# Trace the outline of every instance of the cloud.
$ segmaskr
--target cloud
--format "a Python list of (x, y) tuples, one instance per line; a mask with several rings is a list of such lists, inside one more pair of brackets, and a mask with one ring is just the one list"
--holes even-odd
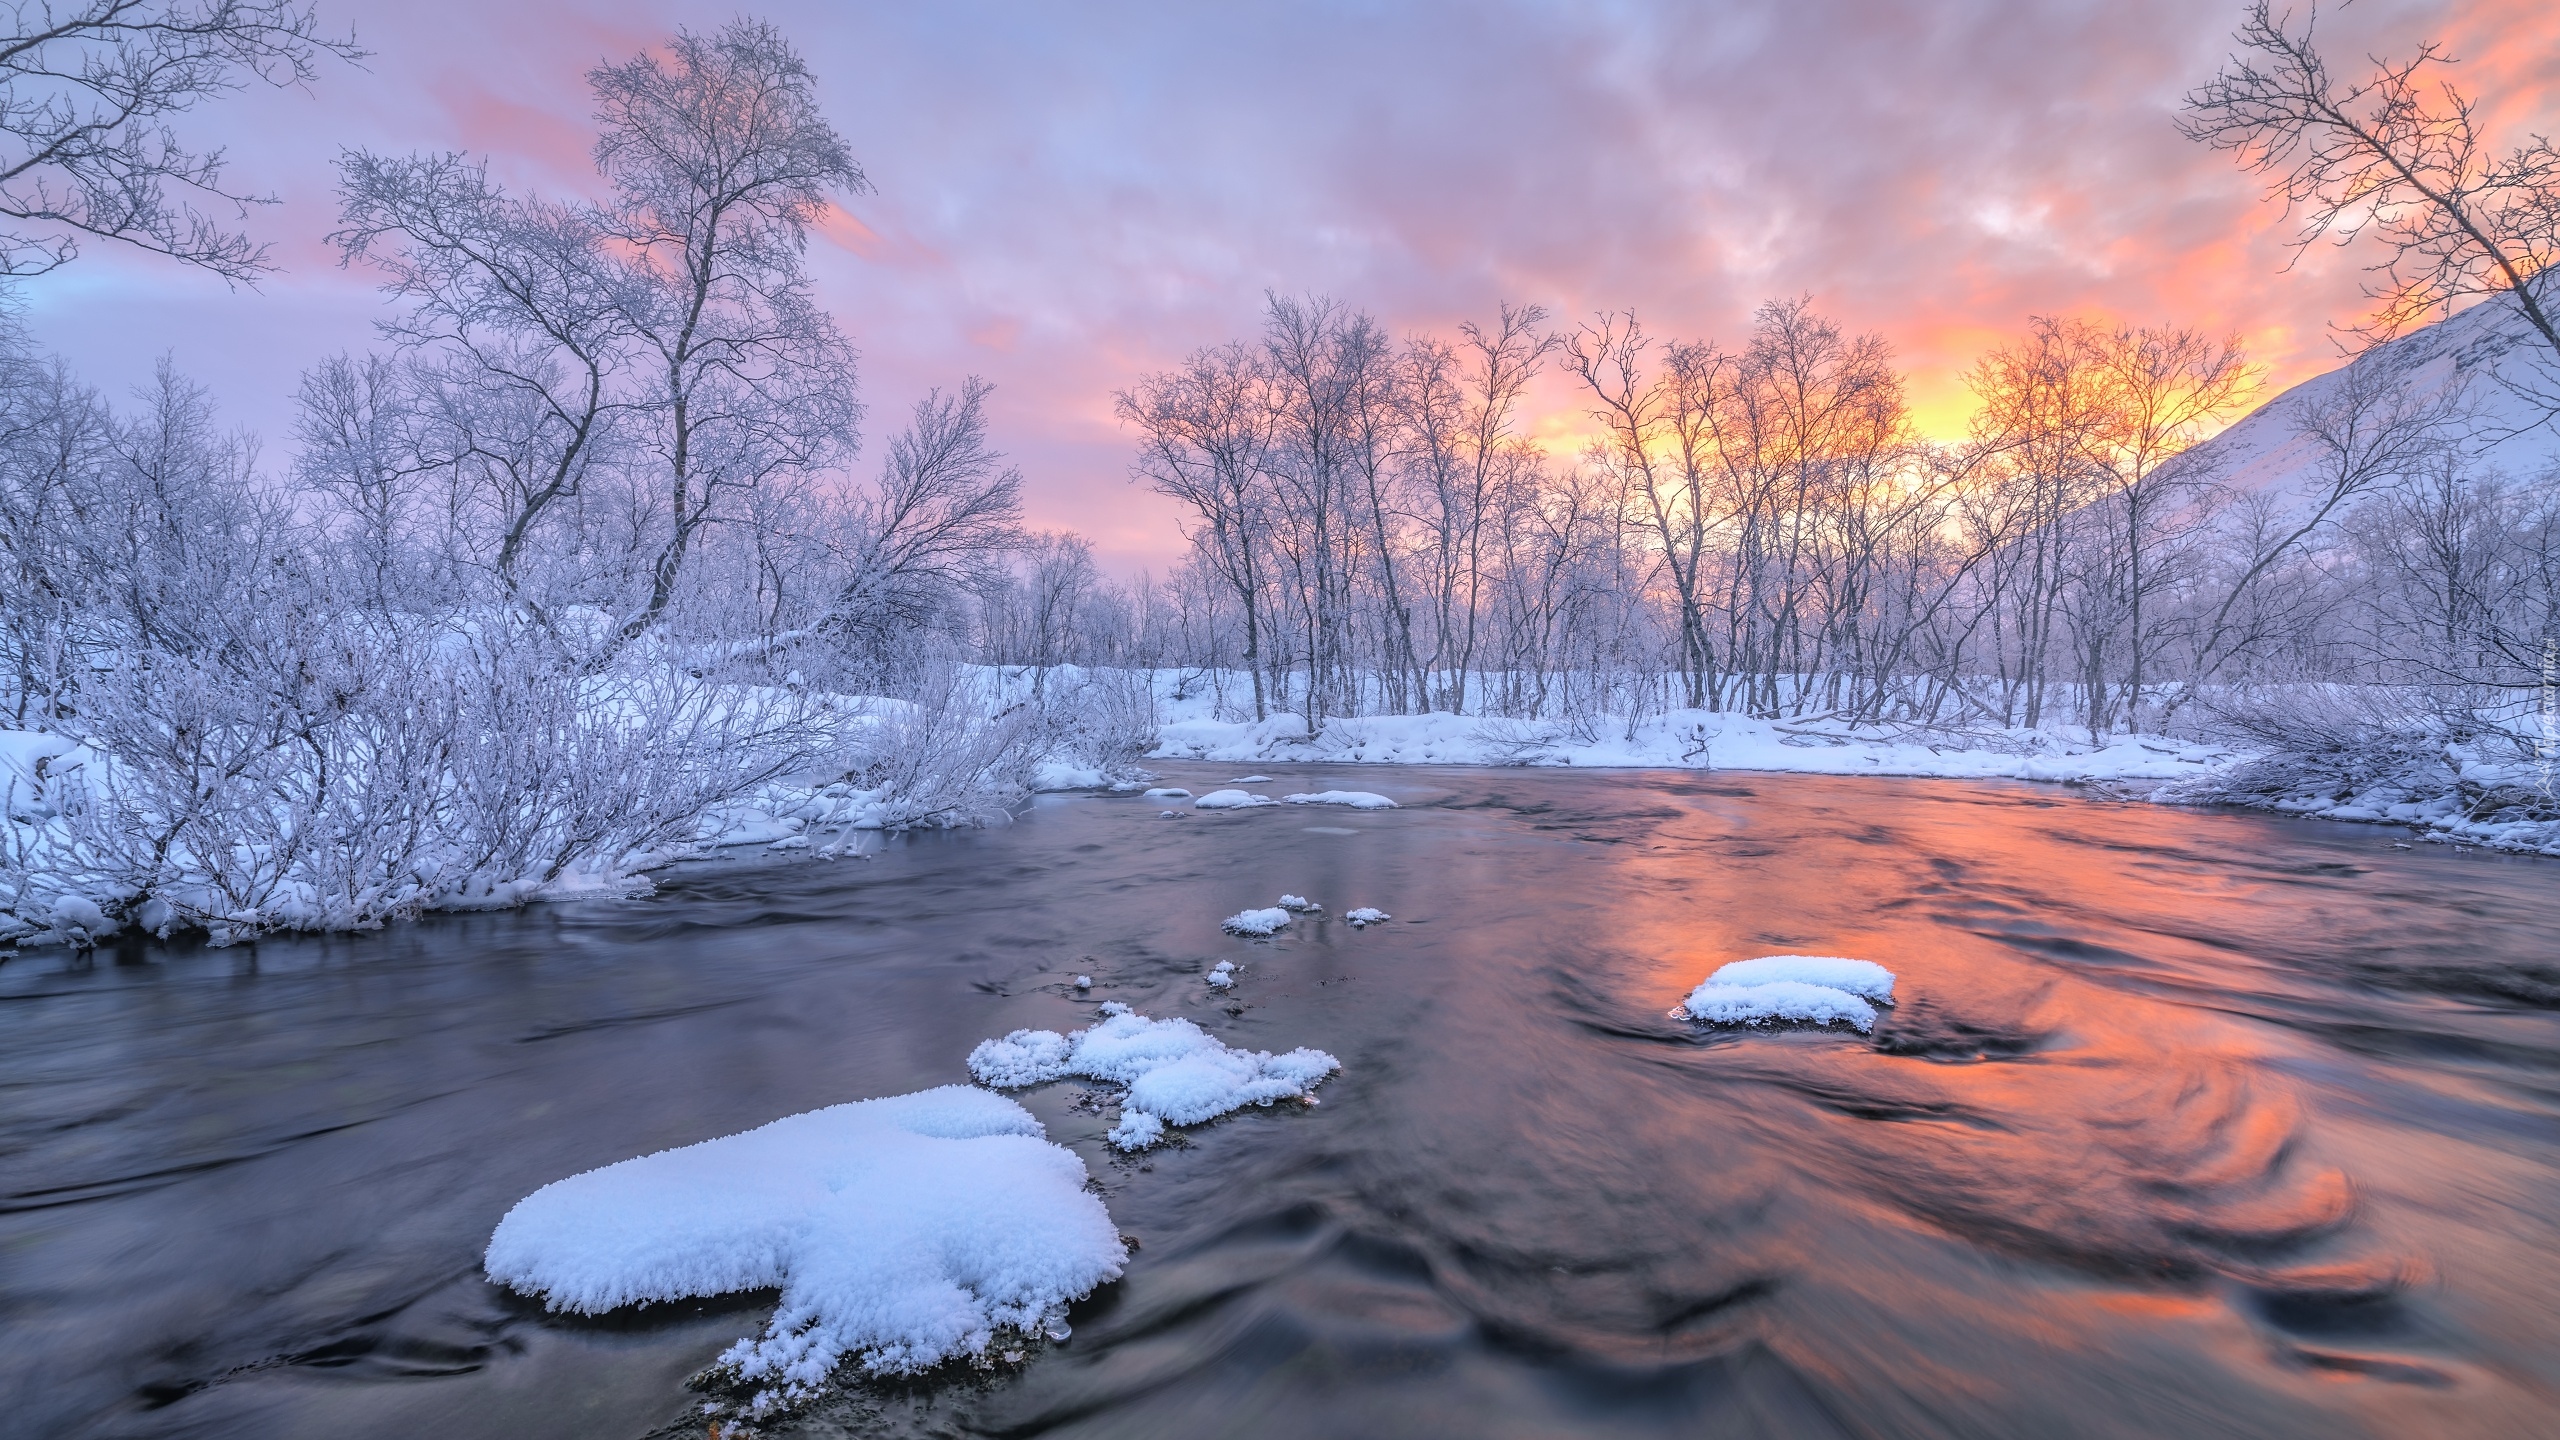
[[(1715, 4), (1332, 3), (853, 6), (793, 0), (763, 9), (802, 45), (879, 193), (846, 200), (811, 249), (823, 294), (861, 346), (875, 430), (929, 389), (980, 372), (996, 382), (997, 435), (1026, 469), (1035, 521), (1086, 531), (1118, 568), (1165, 564), (1177, 546), (1170, 509), (1130, 484), (1111, 393), (1195, 347), (1252, 332), (1265, 290), (1331, 293), (1406, 333), (1488, 316), (1502, 300), (1538, 301), (1563, 318), (1634, 307), (1656, 334), (1733, 338), (1762, 299), (1806, 293), (1848, 328), (1883, 332), (1908, 368), (1923, 422), (1949, 432), (1963, 422), (1962, 371), (1984, 347), (2040, 313), (2087, 314), (2240, 333), (2281, 382), (2335, 363), (2329, 327), (2359, 314), (2357, 254), (2314, 252), (2286, 274), (2285, 231), (2251, 179), (2174, 133), (2177, 98), (2213, 72), (2240, 8), (2229, 0), (1892, 3), (1888, 0), (1752, 0)], [(553, 190), (588, 186), (586, 69), (684, 25), (720, 24), (732, 7), (452, 0), (437, 7), (334, 4), (376, 53), (367, 73), (331, 72), (312, 93), (248, 94), (203, 117), (242, 177), (284, 200), (254, 221), (292, 268), (254, 294), (101, 250), (29, 297), (37, 333), (102, 378), (135, 380), (167, 349), (261, 431), (283, 433), (294, 376), (320, 352), (364, 344), (379, 298), (317, 243), (332, 219), (329, 161), (339, 145), (491, 152), (509, 183)], [(2344, 55), (2445, 36), (2501, 127), (2545, 126), (2560, 67), (2560, 11), (2524, 0), (2359, 4), (2321, 22)], [(1570, 390), (1548, 385), (1540, 433), (1574, 432)]]

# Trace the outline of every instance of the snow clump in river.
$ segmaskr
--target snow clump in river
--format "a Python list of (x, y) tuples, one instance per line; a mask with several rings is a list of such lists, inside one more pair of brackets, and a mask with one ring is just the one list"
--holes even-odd
[(1186, 1019), (1154, 1020), (1113, 1001), (1101, 1007), (1103, 1019), (1072, 1036), (1050, 1031), (1020, 1030), (979, 1044), (968, 1057), (969, 1070), (981, 1083), (997, 1089), (1020, 1089), (1073, 1075), (1125, 1086), (1121, 1119), (1106, 1138), (1122, 1151), (1140, 1151), (1162, 1139), (1167, 1125), (1193, 1125), (1251, 1105), (1266, 1106), (1283, 1099), (1313, 1100), (1312, 1089), (1340, 1067), (1334, 1056), (1304, 1047), (1281, 1055), (1228, 1047)]
[(1284, 893), (1277, 901), (1278, 907), (1296, 913), (1322, 913), (1324, 909), (1322, 905), (1305, 897)]
[(1011, 1099), (956, 1085), (796, 1114), (752, 1130), (609, 1165), (546, 1185), (518, 1203), (497, 1226), (484, 1257), (489, 1278), (562, 1310), (591, 1315), (638, 1303), (779, 1287), (782, 1303), (763, 1335), (740, 1340), (720, 1357), (719, 1367), (757, 1389), (750, 1406), (757, 1415), (806, 1399), (847, 1359), (876, 1374), (912, 1374), (954, 1357), (983, 1355), (1002, 1329), (1063, 1338), (1065, 1307), (1121, 1274), (1127, 1251), (1075, 1153), (1046, 1139), (1042, 1124)]
[(1358, 907), (1346, 913), (1345, 920), (1356, 929), (1386, 922), (1393, 918), (1388, 912), (1372, 907)]
[(1334, 805), (1365, 809), (1398, 808), (1396, 802), (1385, 796), (1371, 791), (1336, 791), (1291, 794), (1284, 797), (1286, 803), (1298, 805), (1315, 804)]
[(1280, 804), (1270, 796), (1253, 794), (1240, 789), (1223, 789), (1201, 796), (1193, 802), (1195, 809), (1211, 810), (1255, 808)]
[(1863, 1033), (1872, 1032), (1877, 1013), (1870, 1001), (1891, 1005), (1895, 978), (1891, 971), (1873, 962), (1838, 957), (1777, 955), (1729, 963), (1715, 971), (1688, 996), (1677, 1013), (1711, 1024), (1764, 1024), (1775, 1019), (1822, 1025), (1840, 1021)]
[(1206, 981), (1210, 988), (1224, 990), (1232, 987), (1235, 982), (1235, 969), (1233, 962), (1221, 960), (1206, 976)]
[(1289, 924), (1291, 917), (1288, 909), (1275, 907), (1242, 911), (1220, 922), (1222, 930), (1229, 934), (1247, 937), (1268, 937)]

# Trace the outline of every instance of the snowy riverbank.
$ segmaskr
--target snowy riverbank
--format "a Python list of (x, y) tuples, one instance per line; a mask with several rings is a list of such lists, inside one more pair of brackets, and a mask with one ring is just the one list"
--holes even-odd
[(1586, 725), (1440, 714), (1332, 719), (1312, 736), (1302, 716), (1280, 712), (1261, 722), (1220, 720), (1208, 699), (1166, 697), (1155, 758), (1229, 763), (1424, 764), (1704, 770), (2106, 784), (2161, 803), (2234, 805), (2310, 818), (2404, 826), (2423, 840), (2560, 858), (2560, 821), (2536, 817), (2552, 811), (2551, 778), (2538, 760), (2500, 759), (2481, 743), (2418, 749), (2369, 770), (2277, 758), (2248, 747), (2150, 735), (2094, 736), (2073, 727), (1962, 731), (1767, 719), (1701, 710), (1677, 710), (1633, 722), (1607, 716)]

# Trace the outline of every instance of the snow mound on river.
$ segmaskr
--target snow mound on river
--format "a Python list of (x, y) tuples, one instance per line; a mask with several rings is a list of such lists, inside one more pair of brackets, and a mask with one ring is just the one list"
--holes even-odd
[(1230, 934), (1249, 937), (1268, 937), (1290, 923), (1291, 914), (1288, 908), (1271, 907), (1243, 911), (1220, 922), (1222, 930)]
[(1193, 802), (1194, 808), (1209, 810), (1255, 808), (1280, 804), (1267, 795), (1252, 794), (1240, 789), (1222, 789), (1199, 797)]
[(1228, 1047), (1186, 1019), (1154, 1020), (1114, 1003), (1104, 1005), (1100, 1022), (1071, 1036), (1049, 1031), (1019, 1030), (976, 1046), (967, 1063), (974, 1078), (995, 1089), (1019, 1089), (1073, 1075), (1125, 1086), (1121, 1119), (1107, 1138), (1122, 1150), (1139, 1151), (1161, 1139), (1167, 1125), (1197, 1124), (1250, 1105), (1267, 1106), (1281, 1099), (1311, 1099), (1314, 1087), (1340, 1067), (1334, 1056), (1305, 1047), (1280, 1055)]
[(1866, 1034), (1873, 1029), (1877, 1014), (1870, 1000), (1890, 1004), (1895, 981), (1892, 971), (1872, 962), (1839, 957), (1776, 955), (1729, 963), (1715, 971), (1684, 1000), (1679, 1013), (1710, 1024), (1763, 1024), (1776, 1020), (1826, 1025), (1838, 1021)]
[(999, 1327), (1058, 1333), (1066, 1305), (1119, 1276), (1127, 1253), (1100, 1199), (1086, 1192), (1087, 1168), (1018, 1104), (982, 1089), (956, 1085), (796, 1114), (753, 1130), (621, 1162), (546, 1185), (518, 1203), (497, 1226), (484, 1257), (489, 1278), (564, 1310), (592, 1315), (632, 1304), (778, 1286), (782, 1303), (762, 1337), (739, 1340), (720, 1360), (759, 1390), (757, 1412), (806, 1397), (848, 1358), (876, 1373), (909, 1373), (986, 1349)]
[(1335, 790), (1315, 793), (1295, 793), (1284, 797), (1286, 803), (1296, 805), (1316, 804), (1333, 805), (1364, 809), (1398, 808), (1397, 803), (1383, 795), (1372, 792)]
[(1728, 963), (1708, 976), (1708, 985), (1755, 986), (1777, 981), (1792, 981), (1836, 989), (1890, 1004), (1896, 976), (1884, 966), (1873, 962), (1839, 957), (1797, 955), (1774, 955)]

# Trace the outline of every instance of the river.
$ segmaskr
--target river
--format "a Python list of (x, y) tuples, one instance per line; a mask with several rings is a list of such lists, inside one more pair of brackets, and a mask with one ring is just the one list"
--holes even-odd
[[(1250, 1111), (1132, 1160), (1101, 1144), (1109, 1121), (1063, 1084), (1023, 1098), (1090, 1166), (1135, 1251), (1127, 1275), (1076, 1309), (1072, 1340), (987, 1380), (849, 1392), (768, 1433), (1055, 1436), (2516, 1436), (2560, 1429), (2560, 866), (2401, 842), (2399, 831), (2122, 803), (2031, 785), (1725, 774), (1275, 767), (1264, 790), (1379, 789), (1398, 811), (1283, 809), (1165, 819), (1138, 797), (1045, 797), (1011, 827), (894, 839), (866, 860), (717, 862), (664, 873), (657, 896), (432, 919), (373, 935), (18, 955), (0, 973), (0, 1433), (29, 1436), (700, 1436), (687, 1377), (765, 1318), (769, 1294), (574, 1320), (485, 1283), (478, 1253), (513, 1201), (562, 1175), (832, 1103), (963, 1080), (971, 1044), (1020, 1026), (1071, 1029), (1103, 998), (1196, 1019), (1236, 1045), (1325, 1048), (1344, 1062), (1316, 1106)], [(1896, 970), (1899, 1000), (1873, 1035), (1707, 1031), (1666, 1013), (1717, 963), (1775, 951), (1860, 956)], [(1387, 926), (1302, 923), (1273, 943), (1220, 937), (1217, 919), (1288, 892), (1394, 912)], [(1166, 782), (1204, 789), (1233, 770), (1166, 764)], [(1221, 957), (1244, 966), (1232, 997), (1200, 978)]]

